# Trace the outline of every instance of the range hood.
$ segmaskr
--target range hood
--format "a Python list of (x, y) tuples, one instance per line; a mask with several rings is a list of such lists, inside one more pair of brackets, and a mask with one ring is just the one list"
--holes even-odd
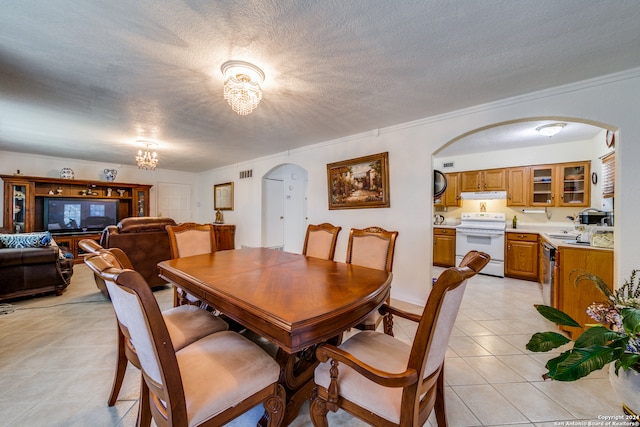
[(507, 195), (506, 191), (482, 191), (478, 192), (461, 192), (461, 200), (489, 200), (506, 199), (506, 195)]

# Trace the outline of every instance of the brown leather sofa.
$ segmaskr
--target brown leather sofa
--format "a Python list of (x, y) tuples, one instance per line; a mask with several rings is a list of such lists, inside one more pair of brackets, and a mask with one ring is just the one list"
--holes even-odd
[(168, 225), (177, 225), (173, 219), (160, 217), (130, 217), (121, 220), (117, 225), (108, 226), (104, 229), (101, 237), (100, 244), (103, 248), (119, 248), (123, 250), (130, 260), (134, 269), (142, 275), (152, 288), (166, 284), (158, 275), (157, 263), (172, 258), (168, 234), (165, 228)]
[[(69, 284), (73, 271), (73, 256), (66, 248), (55, 245), (32, 248), (6, 248), (0, 242), (0, 300), (4, 300), (50, 292), (55, 292), (57, 296), (62, 294)], [(64, 256), (69, 253), (69, 257)]]

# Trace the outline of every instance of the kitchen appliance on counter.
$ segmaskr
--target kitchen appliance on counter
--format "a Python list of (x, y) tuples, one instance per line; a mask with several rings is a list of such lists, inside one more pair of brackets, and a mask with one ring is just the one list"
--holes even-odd
[(467, 252), (471, 250), (477, 250), (482, 251), (490, 255), (491, 260), (487, 266), (482, 270), (481, 274), (504, 277), (504, 261), (505, 241), (506, 215), (502, 213), (475, 212), (477, 213), (463, 213), (461, 216), (461, 223), (456, 228), (456, 264), (459, 265), (462, 259)]
[(578, 219), (580, 224), (587, 225), (591, 225), (614, 226), (614, 216), (613, 212), (604, 212), (597, 209), (592, 208), (588, 208), (582, 210), (578, 215)]

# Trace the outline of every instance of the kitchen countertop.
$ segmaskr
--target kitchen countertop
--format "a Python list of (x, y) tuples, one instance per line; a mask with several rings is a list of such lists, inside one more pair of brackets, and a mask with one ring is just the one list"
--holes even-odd
[[(531, 233), (540, 235), (544, 240), (548, 242), (557, 249), (564, 247), (582, 248), (589, 249), (611, 251), (614, 249), (612, 248), (600, 247), (592, 246), (588, 244), (573, 243), (569, 243), (564, 240), (571, 240), (571, 236), (576, 236), (579, 232), (572, 230), (573, 226), (559, 227), (547, 227), (536, 225), (531, 226), (527, 225), (524, 225), (515, 229), (509, 227), (504, 231), (507, 233)], [(446, 224), (434, 224), (433, 228), (440, 228), (455, 229), (459, 224), (454, 225)], [(550, 236), (561, 234), (565, 231), (567, 231), (567, 239), (561, 239)]]
[[(509, 228), (505, 229), (507, 233), (534, 233), (539, 235), (546, 241), (556, 248), (568, 247), (610, 251), (614, 250), (612, 248), (592, 246), (589, 244), (571, 242), (567, 242), (567, 240), (575, 240), (575, 236), (581, 233), (566, 227), (563, 229), (544, 229), (536, 227), (532, 227), (528, 228), (525, 226), (517, 229)], [(565, 231), (567, 231), (565, 239), (554, 237), (560, 234), (564, 234)]]

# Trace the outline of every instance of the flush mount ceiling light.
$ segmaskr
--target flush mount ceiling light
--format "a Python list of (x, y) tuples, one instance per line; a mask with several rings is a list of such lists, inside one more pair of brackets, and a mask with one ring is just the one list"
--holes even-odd
[(536, 131), (542, 135), (545, 136), (551, 137), (560, 132), (566, 125), (566, 123), (553, 123), (555, 124), (550, 124), (542, 126), (536, 128)]
[(225, 77), (224, 90), (224, 97), (233, 110), (240, 115), (248, 115), (257, 107), (262, 98), (262, 91), (260, 85), (264, 82), (265, 76), (262, 70), (254, 65), (243, 61), (226, 61), (221, 67), (222, 72)]
[(155, 147), (157, 144), (151, 141), (143, 140), (136, 140), (137, 143), (145, 146), (145, 150), (140, 149), (135, 159), (137, 164), (138, 168), (148, 170), (155, 170), (158, 163), (157, 153), (155, 151), (151, 152), (149, 147)]

